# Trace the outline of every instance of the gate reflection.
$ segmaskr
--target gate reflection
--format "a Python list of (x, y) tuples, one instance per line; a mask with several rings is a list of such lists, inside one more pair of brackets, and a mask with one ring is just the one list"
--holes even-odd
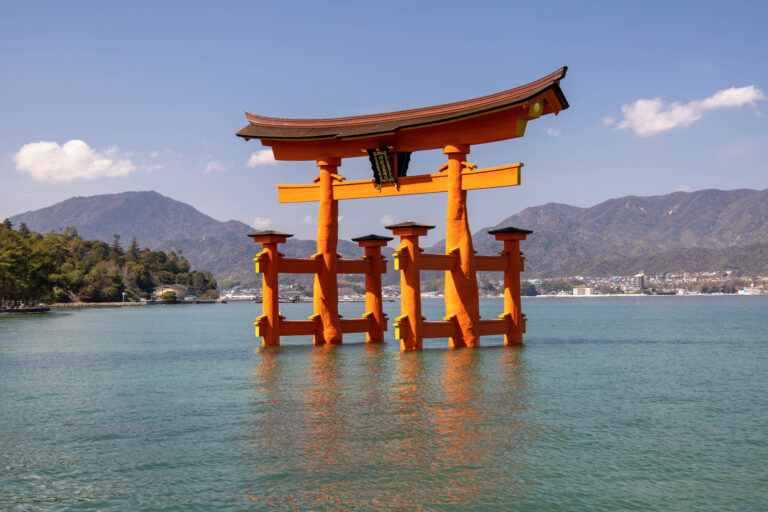
[(521, 503), (527, 499), (529, 474), (525, 447), (535, 440), (535, 428), (527, 419), (528, 398), (525, 363), (520, 349), (511, 348), (474, 350), (395, 352), (380, 346), (327, 346), (262, 352), (255, 357), (252, 388), (253, 420), (246, 435), (248, 448), (243, 455), (250, 485), (241, 490), (252, 507), (274, 506), (279, 509), (314, 510), (360, 509), (373, 510), (429, 510), (434, 507)]

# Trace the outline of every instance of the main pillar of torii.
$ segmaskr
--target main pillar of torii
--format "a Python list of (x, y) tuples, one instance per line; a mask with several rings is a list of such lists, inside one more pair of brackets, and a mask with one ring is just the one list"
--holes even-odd
[[(338, 313), (337, 274), (344, 273), (342, 261), (336, 253), (338, 238), (338, 201), (342, 199), (365, 198), (444, 192), (448, 195), (446, 219), (446, 255), (424, 255), (420, 270), (433, 269), (446, 271), (446, 316), (457, 327), (450, 329), (435, 325), (434, 330), (447, 333), (451, 346), (477, 346), (481, 335), (497, 332), (480, 318), (476, 271), (502, 269), (497, 262), (475, 256), (469, 229), (466, 196), (468, 190), (519, 185), (522, 163), (480, 169), (466, 161), (472, 145), (522, 137), (530, 120), (568, 108), (568, 102), (559, 86), (568, 69), (564, 67), (549, 75), (525, 85), (481, 98), (443, 105), (383, 114), (329, 119), (289, 119), (265, 117), (245, 112), (249, 123), (236, 134), (246, 140), (257, 139), (270, 148), (276, 160), (314, 160), (321, 172), (309, 185), (278, 185), (280, 202), (319, 202), (317, 252), (301, 271), (315, 273), (313, 321), (319, 322), (314, 343), (340, 343), (345, 329)], [(407, 175), (410, 152), (441, 148), (449, 160), (436, 173)], [(343, 158), (370, 156), (374, 179), (348, 181), (337, 172)]]

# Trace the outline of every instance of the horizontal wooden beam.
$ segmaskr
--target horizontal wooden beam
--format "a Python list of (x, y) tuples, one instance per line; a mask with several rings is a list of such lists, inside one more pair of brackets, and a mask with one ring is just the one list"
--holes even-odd
[(422, 323), (423, 338), (446, 338), (453, 337), (457, 334), (458, 328), (457, 324), (452, 321), (426, 321)]
[(377, 327), (375, 324), (370, 318), (356, 318), (352, 319), (340, 319), (342, 333), (358, 333), (367, 332)]
[(372, 269), (372, 265), (379, 264), (379, 273), (386, 273), (387, 260), (382, 260), (375, 262), (365, 259), (356, 260), (350, 259), (343, 259), (338, 261), (337, 273), (342, 274), (368, 274)]
[(510, 331), (511, 323), (508, 319), (491, 319), (487, 320), (480, 320), (479, 327), (479, 336), (494, 335), (499, 335), (506, 334)]
[[(418, 194), (446, 192), (448, 187), (448, 175), (443, 173), (411, 176), (399, 178), (397, 184), (385, 183), (378, 189), (373, 180), (346, 181), (333, 183), (333, 198), (337, 200), (396, 196)], [(462, 190), (470, 190), (520, 185), (522, 163), (508, 165), (481, 169), (470, 170), (466, 169), (462, 172)], [(292, 185), (281, 185), (277, 185), (279, 196), (279, 202), (283, 203), (320, 201), (320, 184)]]
[[(322, 323), (317, 320), (281, 320), (279, 322), (277, 331), (280, 336), (301, 335), (314, 335), (322, 332)], [(273, 334), (273, 330), (269, 325), (265, 317), (261, 316), (254, 324), (256, 337), (263, 337)]]
[[(278, 261), (278, 272), (282, 274), (315, 274), (320, 271), (322, 260), (311, 258), (281, 258)], [(357, 260), (349, 259), (342, 259), (338, 261), (337, 273), (344, 274), (368, 274), (372, 269), (372, 262), (364, 259)], [(254, 257), (256, 273), (265, 273), (270, 263), (266, 257)], [(379, 260), (379, 273), (387, 273), (387, 260)]]
[[(286, 320), (280, 319), (278, 326), (279, 336), (311, 335), (318, 335), (322, 333), (322, 324), (319, 320)], [(344, 319), (340, 319), (341, 328), (343, 333), (357, 333), (378, 331), (379, 329), (386, 331), (386, 318), (382, 327), (378, 326), (372, 314), (366, 314), (363, 318)], [(258, 322), (254, 322), (255, 328), (255, 333), (257, 337), (268, 336), (273, 333), (273, 329), (269, 325), (265, 317), (260, 317)]]
[(477, 271), (507, 271), (508, 258), (500, 256), (475, 256), (475, 265)]
[(306, 274), (314, 274), (319, 272), (321, 265), (321, 260), (312, 258), (312, 259), (307, 258), (303, 259), (293, 258), (280, 258), (278, 265), (278, 269), (279, 273)]
[(419, 270), (439, 270), (450, 271), (457, 267), (459, 262), (458, 254), (420, 254), (418, 257), (418, 264)]

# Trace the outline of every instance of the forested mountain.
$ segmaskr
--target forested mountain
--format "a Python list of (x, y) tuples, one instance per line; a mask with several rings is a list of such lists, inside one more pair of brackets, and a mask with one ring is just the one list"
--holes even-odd
[[(253, 257), (260, 249), (245, 235), (255, 230), (246, 224), (235, 220), (220, 222), (188, 205), (151, 191), (145, 191), (72, 198), (49, 207), (10, 217), (12, 224), (25, 223), (29, 229), (41, 232), (60, 231), (68, 227), (75, 227), (82, 237), (111, 242), (114, 234), (119, 234), (125, 241), (135, 237), (139, 245), (158, 250), (181, 252), (194, 269), (210, 271), (223, 288), (233, 284), (255, 282), (256, 276), (253, 266)], [(305, 257), (317, 251), (315, 241), (290, 238), (280, 250), (290, 257)], [(363, 252), (352, 242), (339, 240), (339, 253), (347, 257), (358, 258)]]
[[(479, 254), (493, 254), (502, 247), (487, 231), (498, 227), (511, 226), (535, 230), (521, 246), (526, 256), (527, 276), (598, 275), (624, 274), (637, 272), (698, 271), (717, 269), (731, 269), (746, 273), (768, 273), (768, 189), (760, 191), (745, 189), (727, 191), (710, 189), (693, 192), (680, 192), (659, 196), (644, 197), (632, 196), (609, 200), (588, 208), (580, 208), (563, 204), (551, 203), (526, 209), (505, 219), (494, 226), (481, 229), (472, 236)], [(444, 241), (433, 246), (432, 251), (444, 250)]]
[(0, 226), (0, 302), (12, 304), (40, 300), (60, 302), (78, 301), (85, 302), (109, 302), (127, 300), (149, 299), (157, 287), (163, 285), (176, 285), (201, 297), (214, 298), (218, 295), (216, 282), (209, 272), (190, 271), (190, 262), (172, 251), (168, 253), (139, 248), (135, 240), (124, 250), (117, 235), (111, 244), (98, 240), (84, 240), (74, 228), (67, 228), (62, 233), (50, 232), (44, 235), (30, 230), (21, 222), (16, 230), (7, 218)]

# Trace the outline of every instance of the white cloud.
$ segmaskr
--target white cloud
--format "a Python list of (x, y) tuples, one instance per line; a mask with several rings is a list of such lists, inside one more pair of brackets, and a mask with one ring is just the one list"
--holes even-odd
[(546, 131), (546, 133), (552, 136), (558, 136), (562, 134), (562, 131), (558, 129), (551, 128), (547, 128)]
[(271, 149), (264, 149), (251, 154), (248, 162), (246, 166), (251, 168), (262, 165), (274, 165), (277, 163), (274, 157)]
[(697, 103), (702, 110), (727, 107), (737, 107), (746, 104), (754, 105), (755, 101), (765, 99), (764, 93), (753, 85), (750, 86), (737, 88), (733, 87), (718, 91), (711, 97), (693, 103)]
[(113, 146), (102, 152), (95, 151), (82, 140), (73, 139), (61, 145), (56, 142), (43, 141), (25, 144), (13, 157), (17, 170), (27, 173), (36, 181), (67, 182), (77, 179), (93, 179), (105, 177), (112, 177), (125, 176), (135, 171), (136, 167), (131, 160), (114, 158), (118, 150), (117, 146)]
[(763, 116), (762, 115), (761, 111), (757, 110), (755, 112), (755, 116), (759, 118)]
[(214, 160), (212, 160), (207, 163), (207, 164), (203, 172), (205, 173), (214, 172), (221, 172), (227, 169), (226, 168), (222, 163)]
[[(315, 217), (308, 215), (301, 220), (302, 224), (312, 225), (316, 225), (318, 223), (318, 219)], [(337, 217), (337, 222), (340, 223), (344, 220), (344, 216), (340, 215), (338, 216)]]
[(390, 214), (385, 214), (385, 215), (381, 217), (380, 221), (382, 225), (394, 224), (396, 220), (394, 216)]
[(692, 101), (686, 104), (677, 103), (665, 104), (661, 98), (637, 100), (633, 103), (622, 106), (623, 120), (616, 126), (621, 130), (632, 130), (638, 135), (645, 137), (651, 136), (671, 129), (688, 126), (700, 119), (705, 111), (720, 108), (741, 106), (746, 104), (753, 105), (756, 101), (765, 99), (764, 92), (751, 85), (746, 87), (723, 89), (705, 99)]
[(263, 230), (267, 228), (272, 223), (272, 219), (271, 218), (263, 217), (256, 217), (253, 221), (253, 227), (258, 230)]
[(603, 125), (606, 126), (610, 126), (614, 124), (615, 120), (613, 117), (607, 116), (603, 119)]
[(150, 155), (151, 158), (157, 158), (159, 155), (159, 151), (155, 150), (151, 152)]
[(679, 185), (673, 189), (674, 191), (689, 192), (692, 190), (692, 187), (688, 185), (682, 184)]

